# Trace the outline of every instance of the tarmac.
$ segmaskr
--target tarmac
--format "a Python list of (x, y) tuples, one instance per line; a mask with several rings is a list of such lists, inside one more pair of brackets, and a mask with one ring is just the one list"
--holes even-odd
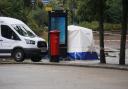
[(68, 66), (79, 67), (94, 68), (98, 68), (111, 69), (124, 70), (128, 71), (128, 65), (127, 64), (123, 65), (109, 63), (108, 62), (107, 60), (106, 64), (100, 63), (100, 60), (81, 60), (67, 61), (52, 62), (51, 62), (47, 59), (42, 59), (42, 61), (40, 62), (31, 62), (31, 60), (26, 60), (23, 62), (14, 62), (16, 61), (5, 59), (7, 60), (3, 59), (5, 60), (0, 61), (0, 65), (3, 64), (23, 64), (38, 65), (46, 65), (61, 66)]
[[(91, 65), (91, 67), (83, 66), (80, 67), (75, 65), (74, 66), (70, 64), (69, 66), (65, 64), (70, 62), (66, 61), (62, 61), (58, 63), (52, 63), (48, 65), (47, 62), (50, 63), (46, 60), (42, 60), (44, 61), (44, 63), (42, 62), (35, 64), (37, 63), (27, 62), (26, 60), (26, 64), (22, 63), (23, 64), (0, 64), (0, 89), (128, 89), (128, 79), (127, 74), (128, 76), (128, 71), (122, 70), (111, 69), (97, 68), (95, 66), (93, 69)], [(74, 61), (75, 62), (80, 64), (81, 61), (77, 61)], [(93, 63), (88, 62), (88, 63), (93, 64)], [(73, 61), (70, 61), (71, 64)], [(93, 62), (95, 63), (94, 60)]]

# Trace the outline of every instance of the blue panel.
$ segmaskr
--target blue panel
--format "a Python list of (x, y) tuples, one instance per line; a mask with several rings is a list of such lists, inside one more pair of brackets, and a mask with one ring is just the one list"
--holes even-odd
[(66, 31), (65, 24), (65, 19), (66, 21), (65, 17), (52, 17), (51, 20), (51, 30), (59, 30), (60, 32), (60, 44), (65, 44), (66, 39), (65, 41), (66, 38), (65, 36), (66, 34), (66, 33), (65, 29)]
[(68, 55), (69, 59), (73, 59), (82, 60), (94, 60), (98, 59), (98, 56), (96, 52), (71, 52), (73, 53), (68, 53)]

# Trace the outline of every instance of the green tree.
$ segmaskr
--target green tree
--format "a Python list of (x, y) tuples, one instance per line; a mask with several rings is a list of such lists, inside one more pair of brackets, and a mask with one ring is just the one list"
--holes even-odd
[[(98, 3), (98, 0), (77, 0), (77, 5), (76, 3), (77, 7), (77, 19), (79, 22), (86, 21), (90, 21), (88, 22), (98, 20), (99, 16), (98, 18), (98, 5), (99, 7)], [(104, 8), (103, 10), (104, 12), (104, 16), (105, 22), (115, 23), (119, 23), (121, 20), (121, 13), (120, 15), (121, 11), (121, 0), (104, 0), (103, 4)], [(69, 3), (70, 7), (73, 2), (71, 0), (67, 1), (72, 3)]]
[(27, 7), (25, 5), (23, 0), (19, 0), (17, 3), (17, 0), (6, 0), (2, 1), (2, 0), (0, 2), (0, 12), (1, 12), (3, 16), (7, 16), (12, 17), (23, 20), (25, 22), (27, 22), (27, 18), (29, 14), (30, 9)]
[(121, 0), (107, 0), (106, 3), (107, 9), (106, 7), (105, 14), (105, 20), (106, 22), (115, 23), (120, 23), (121, 21), (122, 5)]
[(77, 12), (78, 0), (66, 0), (65, 3), (64, 7), (65, 6), (64, 8), (67, 10), (68, 10), (68, 16), (69, 24), (73, 24), (77, 22)]
[(41, 31), (39, 30), (43, 29), (44, 26), (47, 25), (48, 21), (47, 23), (47, 15), (43, 8), (44, 8), (42, 2), (39, 1), (41, 0), (35, 0), (34, 7), (34, 9), (31, 2), (31, 0), (17, 0), (19, 1), (15, 0), (0, 0), (0, 14), (4, 16), (7, 16), (19, 19), (23, 21), (29, 25), (29, 27), (30, 25), (33, 30), (34, 28), (34, 31), (40, 33), (37, 31)]

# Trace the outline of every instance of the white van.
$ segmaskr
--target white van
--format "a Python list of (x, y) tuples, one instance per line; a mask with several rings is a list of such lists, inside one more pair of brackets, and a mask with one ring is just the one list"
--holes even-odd
[(12, 57), (16, 60), (14, 61), (20, 62), (24, 61), (25, 58), (31, 58), (32, 61), (37, 62), (41, 60), (42, 56), (46, 55), (47, 51), (47, 44), (45, 40), (37, 36), (26, 24), (21, 21), (20, 20), (8, 17), (0, 17), (0, 58), (7, 57)]

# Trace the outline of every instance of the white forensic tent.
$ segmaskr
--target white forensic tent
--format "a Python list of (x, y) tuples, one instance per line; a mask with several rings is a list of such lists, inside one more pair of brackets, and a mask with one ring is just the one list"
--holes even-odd
[(95, 48), (93, 36), (92, 30), (87, 28), (82, 27), (73, 25), (69, 25), (68, 28), (68, 57), (71, 59), (85, 60), (98, 59), (97, 53), (95, 52)]

